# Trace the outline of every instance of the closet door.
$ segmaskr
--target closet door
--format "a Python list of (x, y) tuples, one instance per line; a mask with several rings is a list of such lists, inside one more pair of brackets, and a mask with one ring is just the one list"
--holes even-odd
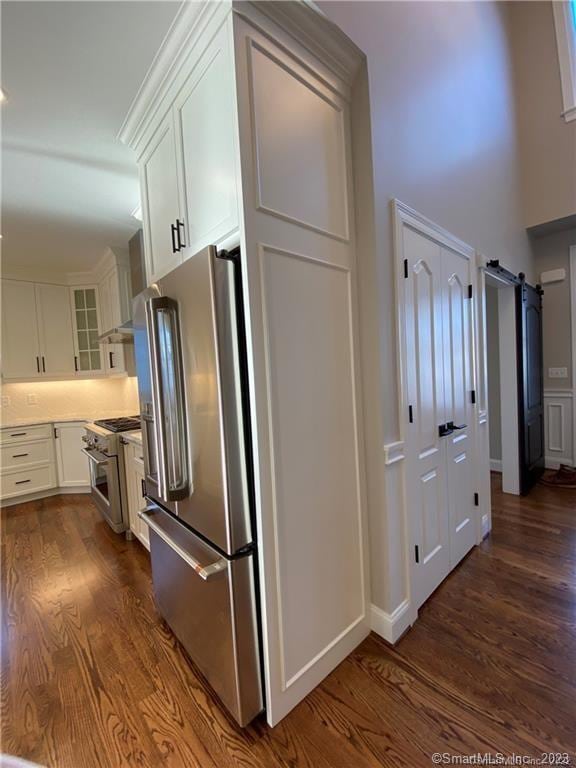
[(468, 287), (471, 280), (471, 265), (467, 257), (450, 249), (442, 248), (443, 355), (445, 419), (447, 428), (444, 440), (446, 451), (446, 471), (449, 532), (450, 568), (454, 567), (475, 543), (473, 472), (472, 460), (474, 411), (471, 398), (472, 385), (472, 303), (468, 293)]
[(420, 606), (450, 572), (448, 511), (446, 465), (446, 438), (440, 436), (439, 427), (447, 421), (444, 397), (444, 378), (445, 372), (443, 326), (443, 272), (442, 249), (435, 241), (406, 227), (403, 234), (404, 257), (407, 261), (405, 285), (407, 376), (407, 389), (409, 408), (409, 418), (407, 426), (407, 443), (408, 459), (406, 483), (407, 502), (413, 524), (414, 557), (413, 586), (415, 603)]

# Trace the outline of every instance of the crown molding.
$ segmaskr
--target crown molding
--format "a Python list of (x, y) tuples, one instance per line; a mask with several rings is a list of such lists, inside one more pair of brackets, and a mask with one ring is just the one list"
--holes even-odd
[(325, 65), (327, 69), (350, 88), (365, 57), (361, 50), (320, 10), (316, 4), (307, 0), (294, 0), (282, 2), (275, 0), (233, 0), (233, 8), (235, 13), (250, 19), (250, 11), (262, 14), (272, 21), (294, 40)]
[(182, 68), (190, 52), (213, 17), (220, 15), (224, 18), (231, 10), (231, 0), (209, 1), (202, 4), (185, 0), (181, 5), (133, 101), (116, 137), (123, 143), (134, 149), (138, 146), (149, 120), (158, 111), (174, 80)]

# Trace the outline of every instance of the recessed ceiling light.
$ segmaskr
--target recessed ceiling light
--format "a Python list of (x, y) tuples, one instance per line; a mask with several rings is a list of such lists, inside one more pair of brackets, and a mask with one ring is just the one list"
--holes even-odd
[(142, 209), (141, 205), (139, 205), (132, 211), (131, 216), (133, 217), (140, 221), (142, 221)]

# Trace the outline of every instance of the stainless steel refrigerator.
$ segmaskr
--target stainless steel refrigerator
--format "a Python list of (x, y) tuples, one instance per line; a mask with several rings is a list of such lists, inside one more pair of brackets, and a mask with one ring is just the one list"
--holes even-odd
[(244, 726), (263, 709), (256, 585), (256, 554), (247, 389), (245, 370), (245, 338), (240, 283), (239, 251), (218, 253), (212, 245), (202, 250), (134, 299), (134, 336), (144, 451), (146, 508), (141, 514), (150, 529), (151, 562), (155, 596), (159, 610), (193, 660), (235, 719)]

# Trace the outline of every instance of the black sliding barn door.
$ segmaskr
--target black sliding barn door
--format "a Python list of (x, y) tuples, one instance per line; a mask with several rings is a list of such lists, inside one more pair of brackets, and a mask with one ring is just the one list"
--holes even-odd
[(543, 371), (542, 332), (542, 291), (523, 282), (516, 288), (517, 298), (519, 408), (520, 476), (520, 491), (523, 495), (527, 494), (543, 473), (545, 449), (544, 442)]

